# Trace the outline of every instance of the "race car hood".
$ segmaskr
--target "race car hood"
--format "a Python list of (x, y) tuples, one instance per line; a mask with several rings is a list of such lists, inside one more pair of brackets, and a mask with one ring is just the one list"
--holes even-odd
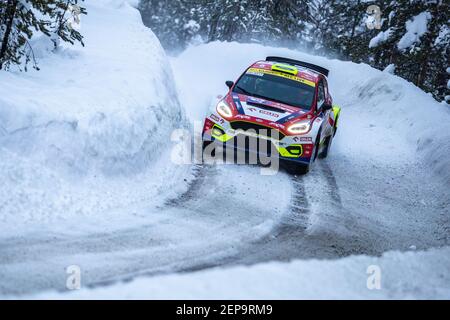
[(232, 98), (239, 114), (259, 118), (268, 121), (283, 124), (295, 118), (301, 117), (307, 113), (307, 112), (301, 109), (287, 105), (263, 99), (241, 94), (233, 94)]

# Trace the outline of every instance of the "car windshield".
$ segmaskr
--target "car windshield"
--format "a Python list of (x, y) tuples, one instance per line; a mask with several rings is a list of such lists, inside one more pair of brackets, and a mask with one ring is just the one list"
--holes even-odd
[(314, 99), (315, 91), (315, 87), (294, 80), (270, 74), (255, 74), (247, 73), (242, 76), (234, 88), (233, 92), (239, 93), (274, 101), (304, 109), (310, 110)]

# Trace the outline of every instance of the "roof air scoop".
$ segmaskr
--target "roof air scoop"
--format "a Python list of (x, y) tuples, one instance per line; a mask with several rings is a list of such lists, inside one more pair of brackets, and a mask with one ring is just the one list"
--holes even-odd
[(320, 66), (305, 62), (287, 58), (272, 56), (266, 57), (266, 61), (273, 62), (285, 63), (293, 65), (298, 66), (304, 67), (315, 71), (320, 73), (328, 77), (329, 73), (329, 70)]

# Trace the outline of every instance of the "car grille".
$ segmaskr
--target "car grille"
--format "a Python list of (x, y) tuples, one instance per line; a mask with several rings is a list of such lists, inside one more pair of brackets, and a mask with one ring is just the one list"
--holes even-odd
[[(266, 136), (271, 136), (276, 139), (281, 140), (286, 136), (278, 130), (273, 128), (262, 125), (244, 121), (235, 121), (230, 123), (232, 129), (237, 130), (241, 130), (245, 131), (252, 130), (259, 134)], [(278, 137), (275, 136), (278, 134)]]
[(254, 152), (262, 156), (267, 156), (278, 155), (277, 149), (273, 143), (269, 140), (263, 138), (259, 138), (247, 136), (242, 134), (239, 134), (231, 140), (226, 143), (232, 146), (236, 149), (249, 151)]

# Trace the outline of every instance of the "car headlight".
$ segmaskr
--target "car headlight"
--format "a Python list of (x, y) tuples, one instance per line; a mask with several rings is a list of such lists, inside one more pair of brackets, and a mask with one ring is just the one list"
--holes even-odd
[(222, 100), (222, 101), (219, 102), (216, 108), (217, 111), (222, 117), (227, 118), (231, 118), (233, 115), (231, 108), (226, 102)]
[(306, 133), (310, 130), (311, 125), (310, 121), (301, 121), (303, 122), (298, 122), (293, 124), (287, 128), (287, 131), (292, 134), (298, 135)]

